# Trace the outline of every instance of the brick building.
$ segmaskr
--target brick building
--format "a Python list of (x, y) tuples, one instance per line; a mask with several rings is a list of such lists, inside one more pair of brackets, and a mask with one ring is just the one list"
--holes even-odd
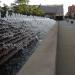
[(72, 18), (75, 18), (75, 5), (71, 5), (73, 6), (69, 6), (68, 9), (68, 16)]

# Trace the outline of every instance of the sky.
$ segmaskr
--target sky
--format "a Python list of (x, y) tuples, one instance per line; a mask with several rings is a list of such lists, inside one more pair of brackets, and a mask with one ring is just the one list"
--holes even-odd
[[(68, 10), (68, 6), (73, 5), (75, 4), (75, 0), (28, 0), (30, 1), (29, 4), (35, 5), (33, 4), (37, 5), (35, 4), (40, 5), (40, 4), (43, 5), (56, 5), (63, 4), (64, 6), (64, 15)], [(15, 1), (16, 0), (0, 0), (1, 1), (0, 5), (2, 5), (4, 3), (8, 5), (9, 5)]]

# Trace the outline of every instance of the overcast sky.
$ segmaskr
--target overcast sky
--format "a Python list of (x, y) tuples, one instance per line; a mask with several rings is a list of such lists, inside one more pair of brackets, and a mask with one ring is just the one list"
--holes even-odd
[[(68, 6), (74, 4), (75, 2), (75, 0), (30, 0), (30, 4), (38, 4), (39, 6), (39, 4), (43, 5), (47, 5), (58, 4), (63, 4), (64, 6), (64, 12), (66, 13), (68, 9)], [(14, 1), (16, 0), (0, 0), (2, 1), (1, 4), (2, 5), (4, 3), (9, 5)]]

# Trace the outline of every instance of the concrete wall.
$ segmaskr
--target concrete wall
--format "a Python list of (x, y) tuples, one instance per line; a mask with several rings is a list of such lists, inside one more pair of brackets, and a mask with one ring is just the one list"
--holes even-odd
[(25, 64), (17, 75), (55, 75), (55, 70), (56, 56), (57, 41), (57, 33), (58, 29), (57, 25), (54, 25), (50, 30), (46, 39), (42, 42), (41, 47), (40, 45), (30, 58), (26, 64)]
[(75, 75), (75, 20), (73, 24), (72, 25), (71, 20), (68, 21), (70, 22), (66, 21), (68, 22), (64, 21), (60, 21), (59, 23), (59, 27), (58, 30), (59, 28), (58, 33), (58, 43), (57, 56), (57, 62), (56, 75)]

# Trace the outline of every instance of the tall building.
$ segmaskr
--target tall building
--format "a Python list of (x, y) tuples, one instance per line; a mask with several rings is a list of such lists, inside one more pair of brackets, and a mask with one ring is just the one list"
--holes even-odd
[(68, 16), (72, 18), (75, 18), (75, 5), (71, 5), (73, 6), (69, 6), (68, 9)]

